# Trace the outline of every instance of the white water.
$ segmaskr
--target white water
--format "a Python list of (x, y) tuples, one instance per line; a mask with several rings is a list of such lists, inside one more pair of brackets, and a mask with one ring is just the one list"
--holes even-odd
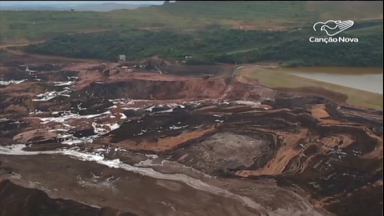
[(37, 95), (37, 99), (33, 99), (33, 101), (48, 101), (59, 96), (71, 97), (69, 96), (71, 95), (67, 95), (72, 91), (67, 87), (62, 91), (58, 92), (57, 91), (47, 92)]
[(15, 84), (19, 84), (25, 81), (26, 80), (12, 80), (8, 81), (0, 81), (0, 85), (6, 85)]
[(249, 101), (243, 100), (239, 100), (234, 102), (237, 104), (244, 105), (248, 105), (254, 108), (256, 108), (260, 107), (261, 103), (259, 102)]

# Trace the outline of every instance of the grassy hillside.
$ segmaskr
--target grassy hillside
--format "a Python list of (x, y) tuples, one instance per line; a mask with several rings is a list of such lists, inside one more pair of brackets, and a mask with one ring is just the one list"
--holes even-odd
[(107, 3), (91, 4), (79, 5), (74, 7), (68, 8), (67, 6), (67, 9), (72, 9), (76, 11), (109, 11), (121, 9), (135, 9), (141, 7), (147, 7), (147, 5), (138, 5), (121, 3), (117, 3), (111, 2), (112, 3)]
[(315, 11), (320, 14), (319, 18), (322, 20), (327, 20), (331, 19), (335, 20), (340, 19), (359, 20), (377, 18), (383, 18), (383, 1), (308, 1), (306, 5), (306, 9), (311, 11)]
[[(252, 30), (246, 31), (234, 29), (208, 30), (184, 33), (163, 30), (159, 31), (133, 30), (119, 30), (104, 32), (84, 34), (66, 35), (52, 38), (44, 43), (31, 45), (24, 48), (27, 52), (50, 55), (57, 55), (75, 58), (88, 58), (111, 60), (116, 60), (118, 55), (122, 54), (126, 55), (128, 60), (136, 60), (146, 57), (157, 55), (167, 58), (182, 58), (191, 55), (195, 58), (193, 62), (186, 62), (196, 64), (200, 62), (243, 63), (255, 63), (263, 61), (270, 61), (279, 62), (286, 66), (358, 66), (383, 67), (383, 33), (373, 33), (359, 36), (359, 43), (309, 43), (308, 38), (314, 34), (311, 29), (305, 28), (299, 31), (270, 31)], [(355, 35), (344, 33), (345, 37), (355, 37)]]
[(383, 34), (368, 34), (366, 35), (359, 35), (360, 39), (359, 43), (331, 43), (327, 44), (319, 43), (311, 43), (306, 40), (299, 38), (276, 44), (272, 44), (259, 47), (252, 50), (248, 50), (244, 52), (231, 53), (216, 57), (214, 60), (225, 63), (254, 63), (262, 61), (276, 61), (281, 62), (283, 66), (354, 66), (360, 66), (383, 67)]
[(298, 76), (292, 75), (283, 71), (267, 69), (257, 66), (248, 66), (238, 71), (238, 74), (252, 78), (256, 78), (264, 85), (273, 88), (283, 88), (294, 89), (302, 87), (309, 87), (307, 86), (315, 87), (324, 88), (331, 91), (338, 92), (348, 95), (347, 103), (359, 106), (369, 107), (377, 109), (383, 109), (383, 95), (352, 88), (347, 87), (329, 83), (319, 81)]
[(381, 24), (376, 25), (372, 26), (368, 26), (363, 28), (352, 28), (347, 32), (358, 36), (362, 35), (373, 34), (383, 34), (383, 25), (381, 20)]
[(0, 5), (0, 11), (10, 10), (15, 11), (15, 10), (24, 11), (30, 11), (34, 10), (43, 11), (68, 11), (72, 10), (81, 11), (109, 11), (123, 9), (135, 9), (140, 7), (144, 7), (151, 6), (147, 4), (145, 5), (128, 4), (122, 3), (115, 3), (111, 2), (111, 3), (80, 4), (76, 5), (64, 4), (59, 5), (55, 4), (42, 4), (44, 5), (38, 4), (39, 5), (33, 4), (28, 4), (17, 5), (19, 4), (13, 5), (1, 5), (1, 2)]
[(244, 1), (222, 2), (179, 2), (130, 10), (118, 10), (107, 12), (52, 11), (1, 11), (0, 22), (0, 43), (12, 43), (16, 41), (27, 40), (32, 41), (51, 37), (60, 33), (88, 29), (102, 29), (147, 28), (168, 28), (181, 30), (200, 29), (211, 29), (215, 27), (253, 29), (269, 29), (276, 30), (311, 25), (315, 22), (331, 19), (349, 19), (358, 20), (382, 17), (383, 2), (334, 2), (330, 1), (322, 2), (300, 2), (266, 1), (250, 2)]

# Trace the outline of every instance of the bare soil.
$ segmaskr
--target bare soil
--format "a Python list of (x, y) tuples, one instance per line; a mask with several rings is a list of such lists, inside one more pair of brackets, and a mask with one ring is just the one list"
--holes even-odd
[[(149, 68), (139, 69), (120, 64), (31, 62), (31, 57), (25, 60), (13, 59), (19, 62), (4, 62), (0, 72), (3, 79), (0, 89), (0, 214), (5, 216), (30, 215), (35, 211), (40, 215), (144, 215), (167, 215), (172, 216), (203, 215), (363, 215), (370, 211), (372, 215), (380, 215), (382, 211), (382, 183), (383, 111), (346, 105), (344, 95), (321, 89), (297, 89), (293, 91), (267, 88), (256, 80), (234, 75), (227, 65), (220, 68), (177, 67), (163, 66), (162, 72)], [(203, 76), (210, 70), (213, 76), (207, 78)], [(149, 60), (137, 63), (145, 66)]]

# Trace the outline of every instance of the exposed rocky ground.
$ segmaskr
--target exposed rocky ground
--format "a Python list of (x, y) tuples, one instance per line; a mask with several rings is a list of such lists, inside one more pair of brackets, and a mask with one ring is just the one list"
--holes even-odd
[(266, 88), (256, 81), (232, 75), (233, 67), (185, 67), (160, 64), (155, 67), (151, 64), (139, 65), (72, 63), (26, 65), (20, 62), (9, 62), (0, 69), (0, 162), (0, 175), (3, 180), (0, 184), (0, 215), (6, 216), (23, 215), (121, 215), (176, 216), (197, 215), (382, 215), (383, 111), (352, 107), (345, 104), (337, 104), (319, 96), (294, 95)]

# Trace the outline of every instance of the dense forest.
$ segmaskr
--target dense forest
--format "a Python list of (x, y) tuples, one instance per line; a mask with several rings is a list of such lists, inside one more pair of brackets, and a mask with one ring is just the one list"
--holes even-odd
[(300, 40), (296, 39), (278, 44), (267, 45), (247, 52), (237, 53), (230, 55), (223, 55), (215, 57), (215, 61), (227, 63), (254, 63), (260, 61), (277, 61), (281, 62), (283, 66), (362, 66), (383, 67), (383, 39), (382, 35), (367, 35), (360, 39), (358, 43), (311, 43), (307, 40)]
[(188, 63), (193, 64), (216, 62), (229, 63), (253, 63), (261, 61), (277, 61), (286, 66), (366, 66), (383, 67), (383, 33), (375, 33), (356, 36), (344, 34), (343, 37), (359, 37), (359, 43), (310, 43), (308, 39), (315, 34), (309, 29), (293, 31), (269, 31), (218, 29), (211, 28), (215, 30), (209, 30), (187, 33), (180, 33), (173, 31), (120, 30), (105, 32), (58, 36), (40, 44), (30, 45), (24, 48), (26, 52), (80, 58), (91, 58), (115, 61), (120, 54), (126, 55), (128, 60), (135, 60), (150, 56), (157, 55), (167, 58), (183, 58), (190, 55), (195, 58)]

